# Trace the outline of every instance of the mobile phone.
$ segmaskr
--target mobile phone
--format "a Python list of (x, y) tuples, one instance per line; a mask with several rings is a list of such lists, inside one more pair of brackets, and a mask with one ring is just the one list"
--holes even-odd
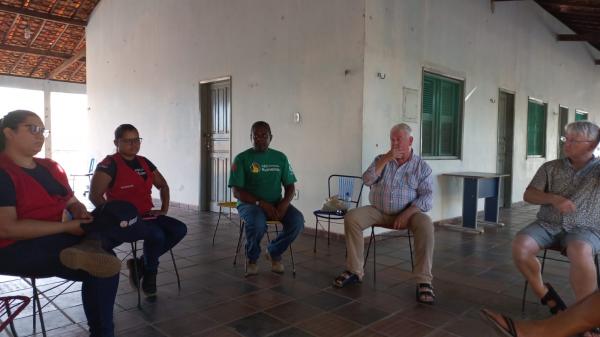
[(142, 219), (145, 220), (152, 220), (157, 218), (159, 216), (152, 214), (149, 213), (142, 215)]

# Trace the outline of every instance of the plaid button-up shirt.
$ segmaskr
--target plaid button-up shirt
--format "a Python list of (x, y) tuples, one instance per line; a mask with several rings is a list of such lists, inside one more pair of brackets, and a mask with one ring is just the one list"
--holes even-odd
[(399, 213), (411, 205), (418, 207), (422, 212), (426, 212), (432, 209), (433, 197), (432, 179), (431, 175), (432, 171), (429, 165), (419, 156), (413, 152), (410, 159), (402, 165), (398, 165), (397, 160), (392, 160), (386, 164), (380, 176), (376, 175), (375, 170), (376, 162), (382, 155), (376, 157), (374, 161), (363, 174), (363, 178), (364, 184), (370, 187), (369, 199), (371, 204), (384, 213), (390, 215)]
[(600, 198), (600, 159), (596, 158), (591, 159), (584, 167), (577, 171), (572, 166), (567, 158), (549, 161), (545, 163), (538, 169), (529, 186), (543, 192), (555, 194), (571, 200), (576, 206), (575, 212), (562, 214), (550, 204), (541, 205), (538, 213), (536, 222), (552, 233), (562, 230), (569, 232), (576, 232), (581, 229), (590, 230), (600, 235), (600, 209), (598, 205)]

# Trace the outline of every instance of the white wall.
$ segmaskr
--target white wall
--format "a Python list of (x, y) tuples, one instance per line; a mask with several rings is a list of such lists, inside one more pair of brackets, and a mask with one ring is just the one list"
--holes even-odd
[[(531, 0), (497, 3), (493, 14), (488, 0), (238, 0), (131, 0), (127, 1), (105, 0), (98, 5), (88, 26), (88, 91), (96, 155), (100, 157), (112, 151), (112, 131), (120, 123), (129, 122), (139, 127), (143, 138), (142, 153), (154, 161), (170, 183), (173, 201), (198, 205), (200, 124), (198, 88), (199, 81), (226, 76), (232, 76), (233, 154), (249, 147), (249, 127), (254, 120), (264, 119), (271, 123), (275, 136), (272, 146), (287, 153), (299, 178), (300, 200), (295, 202), (306, 215), (308, 225), (314, 224), (310, 212), (322, 204), (327, 176), (332, 173), (360, 174), (377, 154), (387, 150), (389, 126), (402, 121), (402, 87), (417, 89), (420, 103), (423, 67), (465, 79), (465, 93), (474, 92), (464, 104), (463, 153), (461, 160), (429, 160), (435, 175), (435, 202), (432, 215), (435, 220), (457, 216), (461, 214), (462, 182), (439, 176), (446, 172), (469, 171), (496, 171), (497, 103), (499, 87), (515, 92), (515, 144), (513, 162), (513, 202), (521, 200), (523, 190), (543, 160), (556, 158), (558, 104), (569, 106), (572, 121), (575, 107), (591, 112), (591, 121), (600, 121), (600, 68), (592, 63), (600, 55), (583, 43), (556, 42), (555, 34), (569, 31)], [(527, 96), (544, 100), (549, 105), (547, 159), (525, 159)], [(415, 150), (420, 151), (420, 122), (411, 123), (415, 131)], [(292, 123), (292, 114), (297, 111), (302, 114), (302, 125)], [(376, 72), (386, 72), (386, 80), (377, 79)]]
[[(321, 206), (327, 192), (325, 179), (332, 173), (361, 174), (363, 64), (364, 46), (364, 1), (323, 0), (177, 0), (104, 0), (99, 3), (87, 28), (87, 48), (88, 94), (95, 141), (94, 150), (98, 158), (112, 151), (112, 132), (118, 124), (128, 122), (137, 126), (144, 140), (141, 152), (152, 160), (167, 179), (171, 188), (172, 200), (189, 204), (198, 204), (200, 124), (198, 88), (200, 81), (225, 76), (232, 76), (232, 146), (234, 155), (250, 146), (249, 129), (253, 121), (264, 119), (271, 124), (274, 135), (272, 147), (287, 152), (299, 181), (300, 199), (294, 202), (304, 212), (309, 226), (312, 222), (312, 211)], [(292, 122), (292, 113), (300, 111), (303, 122), (298, 126)]]
[[(600, 122), (600, 67), (594, 65), (593, 59), (600, 56), (583, 43), (556, 42), (555, 34), (569, 31), (532, 1), (497, 2), (495, 12), (491, 13), (489, 0), (368, 0), (366, 4), (366, 36), (362, 168), (368, 166), (376, 154), (386, 151), (389, 144), (387, 131), (391, 125), (402, 121), (402, 87), (419, 89), (419, 112), (421, 101), (422, 69), (426, 68), (465, 79), (465, 95), (476, 88), (464, 105), (462, 160), (429, 160), (435, 176), (435, 193), (432, 217), (437, 220), (461, 215), (462, 182), (454, 178), (440, 177), (442, 173), (465, 171), (495, 172), (496, 166), (498, 90), (502, 88), (515, 92), (515, 135), (513, 163), (513, 202), (522, 200), (523, 191), (538, 167), (547, 159), (555, 159), (557, 152), (558, 104), (570, 107), (570, 121), (574, 121), (574, 109), (581, 106), (591, 112), (590, 120)], [(543, 100), (549, 104), (547, 126), (547, 158), (526, 159), (526, 128), (528, 95)], [(419, 122), (410, 124), (415, 131), (415, 150), (419, 153), (420, 127)], [(376, 77), (376, 72), (386, 72), (385, 81)]]

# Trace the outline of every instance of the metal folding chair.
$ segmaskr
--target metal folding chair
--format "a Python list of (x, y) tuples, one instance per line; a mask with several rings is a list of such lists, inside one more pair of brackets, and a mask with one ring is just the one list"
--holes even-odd
[[(328, 197), (337, 196), (340, 201), (345, 202), (348, 209), (358, 207), (361, 197), (363, 188), (362, 177), (345, 175), (334, 174), (328, 177)], [(330, 244), (330, 229), (331, 223), (342, 223), (345, 215), (347, 211), (331, 211), (315, 210), (313, 213), (316, 219), (315, 228), (314, 246), (313, 251), (316, 253), (317, 238), (318, 228), (322, 221), (327, 221), (327, 243)]]
[(69, 174), (72, 179), (72, 187), (74, 191), (75, 189), (75, 178), (80, 177), (87, 177), (88, 179), (88, 186), (87, 184), (86, 189), (83, 193), (83, 196), (85, 196), (89, 193), (91, 180), (95, 167), (95, 159), (91, 157), (89, 165), (88, 172), (89, 173), (81, 174)]
[[(376, 240), (375, 227), (387, 228), (388, 229), (394, 229), (387, 226), (378, 224), (371, 226), (371, 231), (370, 238), (366, 254), (365, 253), (363, 268), (366, 267), (367, 260), (369, 255), (371, 244), (373, 244), (373, 278), (374, 284), (376, 281)], [(410, 256), (411, 266), (411, 271), (415, 270), (414, 269), (413, 252), (412, 246), (413, 234), (408, 229), (404, 230), (393, 230), (398, 233), (395, 235), (391, 235), (387, 233), (381, 234), (393, 238), (403, 237), (408, 239)]]
[[(32, 317), (33, 333), (35, 336), (37, 329), (37, 321), (36, 316), (39, 318), (40, 326), (43, 337), (46, 337), (46, 330), (43, 315), (43, 310), (48, 304), (52, 304), (57, 297), (63, 294), (74, 285), (78, 281), (64, 280), (53, 285), (43, 291), (39, 290), (36, 283), (36, 278), (21, 278), (32, 287), (32, 291), (33, 313)], [(56, 294), (52, 295), (50, 293), (54, 290), (64, 286), (67, 285)], [(41, 305), (40, 296), (42, 296), (48, 301), (43, 306)]]
[[(244, 230), (245, 222), (241, 219), (240, 226), (240, 232), (236, 249), (236, 255), (235, 253), (233, 264), (236, 265), (237, 261), (237, 257), (239, 253), (244, 235)], [(293, 276), (294, 277), (296, 276), (296, 272), (293, 253), (292, 244), (290, 244), (289, 249), (291, 261)], [(276, 227), (274, 233), (279, 234), (278, 227), (280, 224), (283, 228), (283, 224), (279, 221), (267, 221), (267, 226), (272, 225)], [(267, 234), (267, 240), (270, 241), (269, 230), (265, 233)], [(246, 252), (244, 248), (244, 256)]]
[[(130, 243), (131, 245), (131, 252), (124, 256), (123, 261), (127, 260), (127, 257), (132, 256), (134, 263), (134, 269), (138, 272), (138, 265), (137, 263), (138, 259), (137, 254), (138, 246), (136, 241)], [(180, 277), (174, 256), (172, 249), (171, 248), (170, 253), (172, 261), (177, 280), (178, 290), (179, 291), (181, 290), (181, 286)], [(141, 309), (141, 282), (137, 288), (137, 305), (138, 309)]]
[[(237, 202), (225, 201), (220, 201), (222, 202), (218, 202), (219, 209), (219, 213), (217, 222), (213, 235), (212, 241), (212, 245), (214, 245), (216, 234), (219, 227), (220, 220), (223, 212), (223, 208), (228, 208), (229, 210), (228, 215), (229, 221), (233, 222), (231, 219), (232, 214), (232, 210), (237, 207)], [(240, 219), (240, 227), (241, 225), (241, 217)]]
[[(552, 246), (544, 250), (541, 256), (537, 256), (541, 261), (541, 274), (543, 275), (546, 260), (556, 261), (559, 262), (570, 263), (569, 259), (557, 257), (548, 256), (548, 251), (552, 251), (557, 252), (564, 256), (563, 248), (559, 246)], [(525, 312), (526, 300), (528, 286), (528, 282), (529, 281), (525, 280), (522, 300), (522, 304), (521, 308), (523, 313)], [(600, 272), (598, 254), (594, 255), (594, 260), (596, 268), (597, 278), (597, 287), (600, 288)]]
[(8, 296), (4, 297), (0, 297), (0, 333), (9, 325), (12, 335), (16, 337), (18, 336), (13, 322), (14, 320), (20, 313), (30, 302), (30, 298), (23, 296)]

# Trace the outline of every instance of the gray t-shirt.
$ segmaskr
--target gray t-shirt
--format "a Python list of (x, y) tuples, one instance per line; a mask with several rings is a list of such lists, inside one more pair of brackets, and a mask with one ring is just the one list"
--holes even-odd
[(582, 229), (590, 230), (600, 235), (600, 158), (592, 158), (583, 168), (576, 172), (567, 158), (549, 161), (543, 164), (536, 173), (528, 186), (544, 192), (559, 195), (572, 201), (576, 207), (576, 211), (568, 214), (562, 214), (551, 205), (542, 205), (538, 213), (536, 222), (551, 232), (563, 230), (567, 232), (576, 232)]

